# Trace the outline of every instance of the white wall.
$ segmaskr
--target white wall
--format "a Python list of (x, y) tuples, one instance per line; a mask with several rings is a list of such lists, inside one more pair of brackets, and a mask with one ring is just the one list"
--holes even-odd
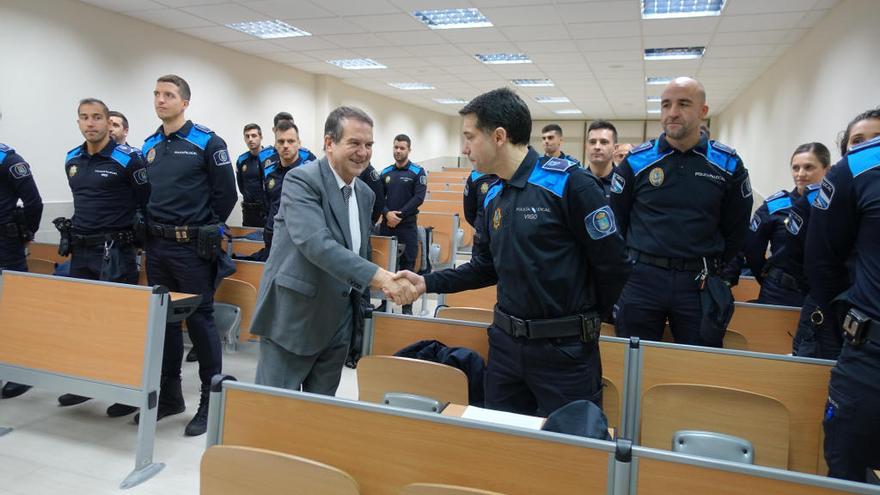
[(791, 153), (800, 144), (812, 141), (823, 142), (832, 152), (833, 161), (840, 157), (837, 144), (838, 134), (854, 116), (870, 108), (880, 106), (880, 66), (877, 62), (877, 51), (880, 46), (880, 28), (876, 25), (880, 15), (880, 2), (873, 0), (848, 0), (837, 6), (773, 65), (740, 96), (712, 120), (713, 135), (722, 142), (736, 148), (749, 170), (754, 189), (765, 196), (783, 188), (791, 189), (793, 185), (788, 169)]
[(66, 152), (84, 141), (75, 124), (77, 101), (85, 97), (96, 97), (126, 114), (131, 124), (130, 143), (137, 146), (160, 125), (152, 106), (152, 92), (157, 76), (172, 72), (182, 76), (190, 83), (193, 94), (187, 117), (211, 128), (226, 140), (234, 157), (245, 150), (241, 135), (243, 124), (253, 121), (264, 127), (264, 144), (271, 144), (271, 118), (280, 110), (292, 112), (301, 130), (303, 144), (321, 157), (323, 122), (331, 107), (344, 103), (362, 106), (375, 119), (377, 147), (374, 156), (374, 164), (391, 163), (392, 136), (402, 131), (413, 137), (413, 159), (449, 157), (453, 166), (459, 149), (459, 123), (458, 119), (357, 89), (330, 77), (319, 77), (273, 62), (231, 50), (99, 8), (69, 0), (0, 0), (0, 60), (4, 61), (0, 83), (0, 141), (15, 147), (31, 164), (44, 201), (48, 203), (43, 224), (44, 231), (52, 217), (69, 213), (71, 197), (63, 167)]

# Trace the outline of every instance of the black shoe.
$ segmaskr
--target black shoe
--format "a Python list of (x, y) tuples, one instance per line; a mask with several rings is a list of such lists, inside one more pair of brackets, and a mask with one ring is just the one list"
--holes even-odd
[(64, 407), (76, 405), (90, 400), (91, 398), (73, 394), (65, 394), (58, 397), (58, 401), (60, 406)]
[[(181, 388), (181, 377), (172, 377), (174, 378), (164, 377), (161, 379), (157, 415), (157, 421), (162, 419), (167, 416), (179, 414), (185, 411), (185, 404)], [(139, 423), (140, 413), (135, 416), (135, 423)]]
[(412, 305), (403, 305), (402, 308), (402, 314), (407, 315), (412, 315)]
[(31, 386), (7, 381), (0, 392), (0, 398), (7, 399), (17, 397), (23, 394), (33, 387)]
[(198, 436), (206, 433), (207, 428), (209, 405), (209, 391), (203, 390), (201, 393), (199, 408), (196, 414), (186, 427), (184, 432), (185, 436)]
[(185, 361), (188, 362), (194, 362), (198, 361), (198, 357), (195, 349), (193, 346), (186, 356)]
[(117, 403), (110, 405), (106, 411), (108, 416), (113, 418), (126, 416), (137, 411), (138, 407)]

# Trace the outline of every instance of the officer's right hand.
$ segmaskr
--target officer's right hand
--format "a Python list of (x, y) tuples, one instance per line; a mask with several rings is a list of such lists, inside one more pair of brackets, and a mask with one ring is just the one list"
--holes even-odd
[(426, 284), (423, 276), (421, 276), (411, 271), (407, 270), (402, 270), (397, 272), (394, 276), (395, 280), (405, 279), (411, 283), (415, 289), (417, 293), (416, 297), (420, 296), (426, 292)]
[(389, 228), (395, 228), (400, 222), (402, 220), (400, 214), (402, 213), (398, 211), (390, 211), (386, 213), (386, 222)]

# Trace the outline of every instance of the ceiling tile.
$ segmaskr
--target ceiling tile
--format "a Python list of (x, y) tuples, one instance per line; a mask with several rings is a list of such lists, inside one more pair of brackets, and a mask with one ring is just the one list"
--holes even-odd
[(129, 13), (128, 15), (169, 29), (179, 29), (195, 27), (200, 27), (215, 26), (215, 23), (199, 17), (172, 9), (165, 9), (163, 10), (156, 10), (136, 12)]
[(342, 16), (372, 15), (381, 14), (392, 14), (400, 12), (394, 5), (384, 0), (374, 0), (355, 2), (348, 0), (320, 0), (319, 5), (323, 8), (332, 12), (337, 15)]
[(577, 39), (608, 38), (629, 37), (641, 36), (641, 29), (638, 21), (621, 21), (620, 22), (580, 23), (568, 24), (568, 30), (572, 38)]
[(412, 55), (419, 56), (449, 56), (465, 54), (465, 52), (457, 46), (452, 44), (442, 44), (438, 45), (421, 45), (412, 47), (402, 46), (394, 47), (400, 51), (405, 51)]
[(221, 43), (222, 46), (246, 53), (255, 54), (263, 54), (287, 51), (285, 48), (276, 45), (271, 42), (263, 40), (253, 40), (249, 41), (244, 41)]
[(403, 32), (395, 32), (379, 33), (376, 35), (390, 43), (388, 44), (401, 46), (414, 45), (431, 45), (442, 44), (447, 42), (432, 30), (426, 30)]
[(650, 19), (641, 21), (642, 33), (646, 36), (678, 35), (685, 34), (692, 34), (713, 33), (717, 28), (719, 21), (719, 17), (700, 17), (698, 18), (672, 19)]
[(378, 46), (376, 47), (368, 47), (358, 48), (354, 50), (359, 56), (367, 58), (378, 59), (398, 58), (408, 56), (413, 54), (405, 51), (403, 47), (395, 46)]
[(255, 39), (251, 36), (224, 26), (210, 26), (212, 27), (188, 28), (180, 30), (179, 32), (205, 40), (217, 43), (225, 42), (254, 40)]
[(368, 32), (390, 32), (413, 31), (426, 29), (424, 25), (408, 13), (397, 13), (393, 14), (370, 15), (352, 16), (346, 17), (347, 20), (358, 25)]
[(347, 47), (354, 49), (362, 47), (364, 48), (384, 46), (388, 46), (388, 42), (372, 34), (338, 34), (336, 35), (329, 35), (323, 36), (324, 39), (340, 46)]
[(545, 54), (578, 53), (580, 49), (574, 41), (530, 41), (525, 41), (517, 42), (516, 45), (520, 50), (530, 55)]
[(198, 5), (202, 5), (223, 3), (223, 0), (154, 0), (166, 6), (175, 8), (193, 6)]
[(691, 46), (707, 46), (713, 34), (708, 33), (696, 34), (686, 33), (688, 34), (653, 36), (648, 36), (644, 37), (644, 48), (686, 47)]
[(559, 16), (567, 23), (579, 23), (613, 21), (629, 21), (640, 18), (639, 3), (634, 1), (628, 2), (599, 1), (595, 2), (583, 2), (567, 4), (559, 4), (556, 6)]
[(511, 41), (522, 40), (539, 41), (552, 40), (566, 40), (570, 38), (569, 34), (563, 29), (545, 29), (537, 30), (527, 26), (516, 26), (512, 27), (503, 27), (498, 29)]
[(743, 36), (742, 33), (735, 32), (725, 33), (717, 33), (710, 43), (710, 45), (735, 45), (758, 44), (775, 44), (782, 43), (788, 32), (784, 30), (772, 30), (770, 31), (753, 31), (749, 32), (748, 36)]
[(85, 3), (119, 12), (125, 13), (142, 10), (160, 9), (164, 8), (164, 5), (150, 0), (81, 0)]
[(287, 19), (293, 21), (312, 18), (330, 17), (334, 15), (332, 12), (321, 8), (307, 1), (299, 0), (295, 2), (291, 2), (287, 0), (269, 0), (267, 1), (252, 1), (247, 3), (247, 6), (253, 10), (274, 18), (281, 19)]
[(507, 6), (499, 8), (487, 8), (480, 10), (496, 27), (517, 26), (558, 25), (562, 22), (552, 5), (531, 5), (527, 6)]
[(305, 51), (314, 50), (321, 50), (337, 48), (339, 47), (331, 42), (319, 36), (309, 36), (307, 37), (296, 37), (279, 39), (273, 40), (273, 43), (286, 48), (289, 50), (301, 50)]
[(179, 10), (211, 21), (220, 24), (261, 20), (269, 20), (267, 16), (237, 4), (223, 4), (219, 5), (211, 5), (186, 7)]
[(470, 3), (479, 8), (502, 7), (508, 6), (531, 5), (545, 5), (552, 4), (553, 0), (470, 0)]
[(477, 28), (475, 29), (445, 30), (439, 31), (440, 35), (448, 42), (457, 43), (492, 42), (507, 43), (508, 41), (501, 31), (495, 28)]
[(309, 56), (302, 52), (292, 51), (284, 51), (286, 52), (269, 53), (261, 55), (266, 59), (286, 64), (292, 64), (310, 62), (315, 62), (319, 61), (314, 58)]
[(576, 40), (577, 45), (584, 52), (609, 51), (631, 50), (640, 51), (643, 49), (642, 39), (639, 37), (629, 37), (625, 38), (614, 38), (596, 39)]
[(297, 24), (298, 27), (314, 35), (347, 34), (354, 34), (367, 32), (362, 27), (342, 19), (336, 18), (318, 18), (314, 19), (306, 19), (300, 20)]
[(795, 12), (793, 13), (775, 13), (755, 15), (729, 16), (723, 16), (719, 24), (718, 29), (718, 33), (731, 32), (736, 32), (740, 33), (744, 32), (753, 31), (789, 29), (795, 28), (803, 16), (803, 12)]
[(707, 49), (705, 56), (707, 59), (714, 58), (741, 57), (764, 57), (773, 55), (774, 45), (744, 45), (740, 46), (730, 45), (710, 45)]
[(794, 12), (807, 11), (811, 9), (814, 2), (810, 0), (737, 0), (727, 2), (724, 11), (725, 16), (730, 15), (759, 14), (783, 12)]
[(798, 28), (811, 28), (827, 15), (831, 10), (819, 10), (817, 11), (809, 12), (805, 13), (803, 18), (799, 22), (797, 25)]

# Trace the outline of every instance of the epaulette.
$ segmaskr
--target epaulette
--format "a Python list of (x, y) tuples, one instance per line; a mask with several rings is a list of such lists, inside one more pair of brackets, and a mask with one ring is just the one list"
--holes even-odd
[(145, 140), (144, 144), (142, 147), (142, 153), (147, 156), (148, 152), (165, 138), (160, 132), (156, 132)]
[(81, 145), (74, 148), (67, 153), (65, 163), (81, 155), (82, 153), (82, 147)]
[(395, 167), (395, 165), (389, 165), (380, 172), (380, 175), (384, 175), (389, 172), (393, 170)]
[(0, 143), (0, 164), (4, 163), (3, 162), (9, 154), (14, 153), (14, 149), (13, 149), (6, 145), (2, 143)]
[(627, 162), (635, 175), (637, 175), (673, 152), (672, 147), (665, 153), (661, 152), (659, 148), (659, 140), (652, 140), (641, 144), (630, 151), (626, 158)]
[(849, 167), (854, 177), (880, 166), (880, 136), (873, 139), (852, 148), (846, 156)]
[(250, 151), (246, 151), (238, 156), (236, 161), (237, 165), (239, 165), (250, 155)]
[(499, 179), (491, 185), (485, 196), (483, 204), (483, 209), (487, 208), (490, 201), (502, 190), (503, 184)]
[(772, 201), (781, 197), (789, 195), (788, 191), (784, 190), (780, 190), (766, 198), (766, 202)]
[(576, 163), (566, 158), (558, 157), (554, 157), (545, 161), (541, 166), (542, 169), (561, 172), (564, 172), (571, 168), (576, 166)]
[(131, 154), (137, 153), (132, 148), (126, 145), (122, 144), (115, 147), (111, 154), (111, 158), (118, 163), (124, 167), (127, 167), (131, 159)]
[(735, 172), (738, 161), (738, 156), (735, 150), (719, 142), (710, 140), (708, 146), (706, 157), (708, 161), (728, 174), (731, 175)]
[(470, 178), (472, 182), (476, 181), (480, 178), (484, 176), (486, 174), (481, 173), (476, 170), (473, 170), (470, 175)]
[(258, 156), (261, 163), (268, 159), (272, 157), (277, 153), (274, 147), (268, 147), (261, 150)]
[(772, 215), (773, 214), (780, 211), (791, 208), (792, 204), (791, 198), (788, 196), (784, 196), (775, 199), (771, 201), (766, 201), (765, 203), (768, 209), (768, 213)]
[(563, 195), (570, 174), (566, 172), (575, 165), (567, 160), (558, 158), (552, 158), (543, 163), (539, 160), (528, 179), (528, 183), (538, 186), (548, 191), (561, 198)]
[(310, 151), (309, 150), (304, 148), (300, 148), (298, 151), (298, 154), (301, 161), (301, 164), (305, 164), (309, 161), (309, 157), (312, 155)]
[(408, 166), (408, 169), (412, 172), (417, 175), (421, 174), (423, 170), (423, 168), (411, 162), (410, 162)]
[(203, 150), (206, 149), (208, 143), (212, 137), (213, 131), (199, 124), (193, 124), (186, 136), (181, 136), (186, 140)]
[(806, 186), (805, 191), (805, 195), (808, 203), (811, 204), (819, 193), (819, 191), (821, 188), (821, 183), (816, 183), (814, 184), (810, 184)]

